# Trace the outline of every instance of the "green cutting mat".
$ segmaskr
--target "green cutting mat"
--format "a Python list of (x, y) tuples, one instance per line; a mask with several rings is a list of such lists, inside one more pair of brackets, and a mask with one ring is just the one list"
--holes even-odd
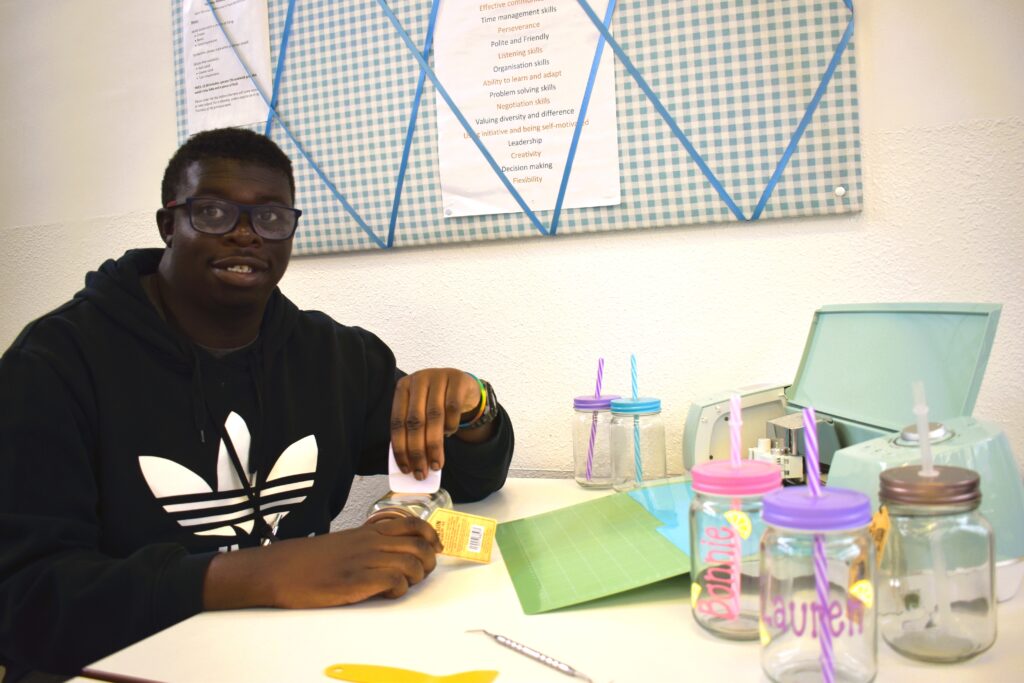
[(495, 536), (525, 614), (535, 614), (622, 592), (686, 573), (690, 568), (689, 557), (656, 530), (662, 523), (626, 493), (617, 493), (580, 504), (499, 525)]

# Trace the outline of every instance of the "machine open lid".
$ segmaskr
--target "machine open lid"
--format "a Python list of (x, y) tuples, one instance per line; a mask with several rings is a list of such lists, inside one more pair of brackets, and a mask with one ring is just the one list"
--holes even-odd
[(916, 421), (912, 410), (911, 387), (914, 380), (924, 381), (932, 420), (939, 421), (972, 414), (992, 346), (1001, 309), (999, 304), (920, 303), (893, 304), (839, 305), (824, 306), (815, 313), (794, 383), (784, 391), (791, 407), (814, 406), (818, 412), (895, 432)]

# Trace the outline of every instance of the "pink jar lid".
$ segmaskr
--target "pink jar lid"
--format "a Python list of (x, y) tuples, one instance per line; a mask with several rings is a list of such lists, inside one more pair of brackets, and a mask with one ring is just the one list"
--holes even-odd
[(738, 467), (733, 467), (730, 460), (711, 461), (694, 466), (691, 471), (693, 489), (698, 492), (719, 495), (734, 495), (739, 496), (764, 494), (781, 487), (782, 481), (782, 468), (774, 463), (743, 459)]

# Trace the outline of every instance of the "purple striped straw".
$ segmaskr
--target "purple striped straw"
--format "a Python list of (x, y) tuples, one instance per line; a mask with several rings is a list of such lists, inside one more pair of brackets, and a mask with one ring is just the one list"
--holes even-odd
[[(598, 411), (594, 410), (592, 418), (592, 423), (590, 433), (586, 466), (586, 478), (589, 482), (592, 478), (593, 460), (597, 428)], [(602, 388), (604, 361), (603, 357), (599, 357), (596, 383), (595, 390), (595, 398), (600, 398)]]
[[(830, 613), (828, 564), (823, 533), (814, 535), (813, 560), (816, 595), (819, 603), (820, 624), (818, 629), (820, 650), (820, 664), (824, 683), (834, 683), (835, 673), (832, 637), (830, 629)], [(820, 477), (820, 463), (817, 430), (816, 415), (813, 407), (805, 407), (803, 411), (803, 418), (807, 483), (812, 497), (817, 498), (822, 496)]]
[(741, 466), (741, 429), (742, 425), (741, 408), (741, 398), (737, 393), (730, 396), (730, 412), (729, 423), (731, 447), (731, 463), (732, 467), (737, 468)]
[(823, 534), (815, 534), (813, 555), (816, 593), (820, 606), (819, 646), (821, 651), (820, 662), (824, 683), (834, 683), (835, 675), (834, 658), (832, 636), (830, 629), (830, 612), (828, 566)]
[(803, 420), (807, 477), (807, 484), (813, 497), (821, 496), (820, 466), (819, 451), (817, 433), (816, 414), (813, 407), (805, 407), (803, 411)]
[[(633, 420), (635, 473), (635, 479), (638, 484), (643, 481), (643, 476), (641, 450), (639, 416), (634, 414)], [(635, 354), (631, 354), (631, 380), (632, 398), (635, 402), (638, 398), (638, 380), (637, 363)]]

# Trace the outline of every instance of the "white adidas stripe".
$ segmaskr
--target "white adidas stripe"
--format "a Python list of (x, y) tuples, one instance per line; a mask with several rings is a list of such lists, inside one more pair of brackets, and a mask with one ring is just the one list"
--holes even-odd
[[(216, 481), (213, 486), (189, 468), (173, 460), (156, 456), (139, 455), (138, 460), (142, 474), (153, 495), (167, 513), (173, 516), (182, 528), (209, 527), (201, 531), (192, 531), (197, 536), (226, 536), (251, 534), (256, 515), (243, 486), (247, 476), (251, 438), (248, 426), (240, 415), (230, 411), (224, 422), (224, 430), (235, 444), (243, 475), (239, 475), (229, 457), (224, 439), (220, 443), (217, 459)], [(290, 513), (292, 508), (306, 500), (309, 492), (314, 486), (319, 452), (315, 436), (311, 434), (296, 441), (281, 452), (259, 494), (262, 499), (291, 495), (287, 499), (261, 504), (261, 514), (276, 511), (278, 519)], [(306, 481), (280, 482), (297, 476), (310, 477)], [(180, 501), (183, 495), (195, 499), (190, 502), (168, 502), (176, 499)], [(179, 519), (191, 515), (203, 515), (193, 519)]]
[[(196, 526), (211, 523), (220, 522), (241, 521), (252, 516), (254, 511), (251, 507), (236, 512), (217, 515), (211, 515), (198, 518), (188, 519), (179, 519), (178, 523), (183, 526)], [(275, 501), (266, 505), (261, 505), (261, 512), (265, 512), (278, 509), (285, 506), (300, 503), (306, 499), (306, 495), (290, 498), (279, 501)]]
[(308, 481), (302, 481), (285, 484), (275, 485), (271, 484), (261, 489), (261, 496), (265, 497), (289, 491), (299, 490), (313, 487), (314, 482), (312, 480)]
[(261, 514), (263, 514), (295, 504), (300, 503), (305, 500), (307, 496), (303, 495), (304, 496), (277, 501), (264, 505), (261, 504)]
[(242, 521), (253, 516), (253, 508), (248, 508), (236, 512), (191, 519), (178, 519), (179, 524), (185, 527), (202, 525), (217, 522), (221, 523), (225, 522)]
[[(247, 498), (244, 494), (230, 498), (171, 504), (164, 505), (164, 509), (169, 513), (184, 512), (195, 510), (213, 509), (235, 505), (246, 502)], [(280, 493), (312, 487), (313, 481), (301, 481), (287, 484), (273, 485), (261, 490), (261, 496), (268, 496)], [(236, 489), (240, 494), (242, 489)]]
[(248, 499), (244, 494), (233, 498), (173, 504), (164, 505), (164, 510), (170, 513), (225, 507), (246, 502)]

